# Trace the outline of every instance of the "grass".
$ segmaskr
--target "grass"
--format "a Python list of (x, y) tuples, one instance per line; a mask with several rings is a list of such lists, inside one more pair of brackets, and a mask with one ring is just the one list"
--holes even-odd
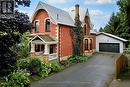
[(30, 81), (31, 83), (37, 81), (42, 80), (40, 79), (44, 79), (42, 78), (41, 77), (37, 75), (32, 75), (34, 76), (29, 76)]

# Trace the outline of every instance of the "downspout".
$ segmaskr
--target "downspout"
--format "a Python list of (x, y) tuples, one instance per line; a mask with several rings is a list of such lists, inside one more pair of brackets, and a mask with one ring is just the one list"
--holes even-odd
[(58, 58), (58, 62), (60, 62), (60, 25), (57, 25), (58, 29), (57, 27), (58, 31), (57, 34), (58, 34), (57, 38), (58, 36), (58, 43), (57, 48)]

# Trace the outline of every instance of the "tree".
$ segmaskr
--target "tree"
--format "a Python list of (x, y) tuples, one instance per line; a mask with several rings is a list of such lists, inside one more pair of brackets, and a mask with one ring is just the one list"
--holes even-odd
[(78, 56), (82, 54), (83, 52), (83, 30), (81, 26), (81, 23), (79, 19), (79, 14), (75, 19), (75, 26), (72, 30), (72, 34), (73, 46), (73, 55), (77, 55)]
[[(10, 49), (14, 46), (19, 43), (20, 43), (20, 35), (21, 35), (26, 32), (29, 31), (30, 31), (31, 27), (31, 24), (28, 16), (22, 13), (20, 13), (17, 11), (16, 10), (13, 18), (0, 18), (0, 74), (1, 76), (6, 75), (13, 71), (15, 68), (15, 66), (14, 66), (17, 60), (17, 54), (13, 51)], [(16, 0), (17, 4), (21, 4), (20, 3), (22, 4), (20, 5), (29, 6), (30, 2), (25, 2), (27, 1), (23, 0), (23, 2), (18, 2), (21, 0)]]
[(16, 5), (16, 6), (20, 5), (24, 6), (28, 6), (29, 8), (31, 1), (29, 0), (14, 0), (17, 2)]
[(12, 47), (12, 49), (17, 55), (17, 59), (23, 59), (28, 57), (30, 49), (29, 46), (29, 37), (30, 33), (28, 32), (25, 33), (21, 35), (20, 36), (20, 43), (15, 45), (15, 46)]
[[(120, 15), (121, 21), (123, 25), (122, 28), (125, 28), (125, 32), (127, 30), (128, 33), (130, 34), (130, 0), (119, 0), (117, 3), (117, 4), (119, 7), (120, 11)], [(128, 35), (126, 36), (127, 38), (128, 40), (130, 37), (130, 35)], [(124, 32), (123, 36), (125, 36), (125, 34)]]
[(99, 32), (103, 32), (103, 28), (101, 27), (100, 26)]
[(126, 39), (129, 40), (130, 36), (130, 9), (129, 11), (130, 7), (130, 0), (119, 0), (118, 2), (117, 0), (117, 4), (119, 7), (120, 11), (116, 14), (113, 13), (108, 23), (104, 28), (102, 31), (113, 34), (115, 35)]
[(116, 13), (113, 13), (108, 23), (105, 27), (103, 31), (108, 33), (112, 33), (111, 34), (119, 36), (120, 28), (121, 27), (120, 24), (120, 18), (116, 15), (114, 14)]
[(117, 6), (118, 5), (121, 12), (126, 14), (126, 17), (129, 25), (130, 27), (130, 0), (120, 0), (117, 2)]

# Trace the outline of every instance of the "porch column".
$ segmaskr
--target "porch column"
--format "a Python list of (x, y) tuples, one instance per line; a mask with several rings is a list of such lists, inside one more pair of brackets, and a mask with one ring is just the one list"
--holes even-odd
[(35, 52), (35, 45), (31, 43), (31, 53)]
[(45, 49), (44, 54), (49, 54), (49, 45), (47, 44), (45, 44)]

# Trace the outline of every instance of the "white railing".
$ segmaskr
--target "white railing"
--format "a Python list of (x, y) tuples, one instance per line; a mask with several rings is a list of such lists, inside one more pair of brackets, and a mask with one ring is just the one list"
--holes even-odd
[(54, 54), (49, 54), (49, 60), (53, 60), (58, 58), (58, 54), (56, 53), (52, 53)]

